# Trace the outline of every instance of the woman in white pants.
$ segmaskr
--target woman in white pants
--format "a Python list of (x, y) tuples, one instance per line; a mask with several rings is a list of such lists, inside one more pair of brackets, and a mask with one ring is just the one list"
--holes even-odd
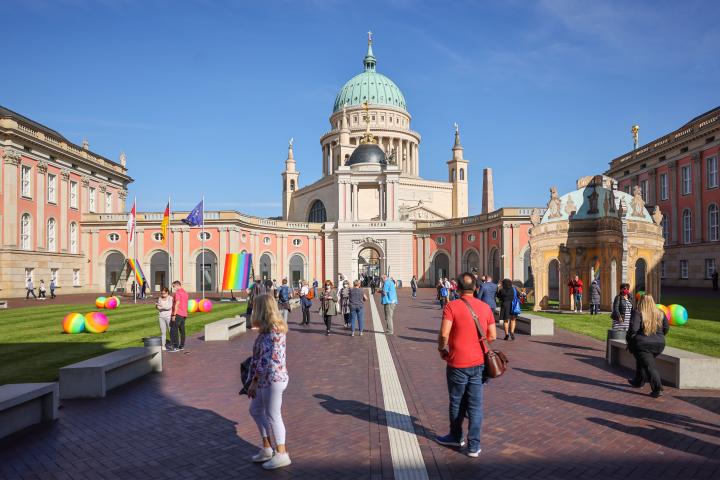
[[(274, 296), (266, 294), (255, 297), (251, 320), (252, 326), (258, 328), (258, 336), (254, 343), (251, 369), (254, 373), (247, 395), (252, 399), (250, 406), (250, 413), (257, 425), (262, 438), (262, 447), (257, 454), (252, 457), (253, 462), (262, 463), (263, 468), (270, 470), (287, 466), (291, 463), (285, 444), (285, 427), (281, 416), (282, 395), (287, 386), (289, 378), (286, 366), (286, 334), (288, 327), (279, 312)], [(275, 449), (272, 449), (271, 432), (275, 441)]]
[(159, 315), (158, 319), (160, 327), (162, 348), (167, 350), (167, 345), (166, 340), (169, 323), (171, 319), (171, 313), (173, 302), (173, 298), (169, 295), (169, 291), (167, 287), (162, 287), (161, 294), (157, 301), (156, 306)]

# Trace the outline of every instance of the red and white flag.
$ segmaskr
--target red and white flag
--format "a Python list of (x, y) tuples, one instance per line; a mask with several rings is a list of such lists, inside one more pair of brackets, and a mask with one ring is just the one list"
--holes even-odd
[(133, 240), (135, 228), (136, 212), (136, 201), (134, 201), (127, 224), (126, 229), (129, 234), (129, 241), (132, 242)]

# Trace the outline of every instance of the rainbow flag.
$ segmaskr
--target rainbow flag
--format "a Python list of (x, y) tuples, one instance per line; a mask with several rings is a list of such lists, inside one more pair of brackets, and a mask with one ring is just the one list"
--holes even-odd
[(252, 267), (252, 254), (248, 253), (227, 253), (226, 257), (222, 285), (222, 290), (243, 290), (248, 288)]
[(128, 263), (133, 271), (135, 275), (135, 279), (137, 284), (141, 286), (146, 282), (146, 278), (143, 272), (137, 259), (128, 259)]

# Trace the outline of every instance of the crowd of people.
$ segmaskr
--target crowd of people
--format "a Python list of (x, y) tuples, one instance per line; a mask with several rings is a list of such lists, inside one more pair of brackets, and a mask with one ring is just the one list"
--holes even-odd
[[(38, 287), (38, 292), (36, 296), (35, 291), (35, 287), (33, 282), (31, 278), (26, 279), (26, 300), (29, 300), (31, 295), (36, 300), (41, 298), (46, 300), (47, 296), (47, 288), (45, 284), (44, 280), (41, 279)], [(49, 284), (50, 294), (50, 298), (55, 300), (56, 296), (55, 291), (57, 287), (57, 282), (53, 277)]]

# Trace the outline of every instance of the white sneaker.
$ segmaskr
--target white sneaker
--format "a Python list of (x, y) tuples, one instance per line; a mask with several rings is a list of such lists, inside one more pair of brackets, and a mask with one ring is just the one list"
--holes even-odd
[(479, 449), (476, 451), (469, 451), (468, 449), (467, 455), (468, 457), (475, 458), (479, 457), (480, 452), (483, 450)]
[(291, 464), (291, 461), (288, 453), (276, 453), (271, 459), (263, 463), (262, 467), (267, 470), (270, 470), (285, 467)]
[(267, 461), (273, 458), (273, 448), (261, 448), (256, 455), (252, 456), (252, 461), (256, 463), (262, 463)]

